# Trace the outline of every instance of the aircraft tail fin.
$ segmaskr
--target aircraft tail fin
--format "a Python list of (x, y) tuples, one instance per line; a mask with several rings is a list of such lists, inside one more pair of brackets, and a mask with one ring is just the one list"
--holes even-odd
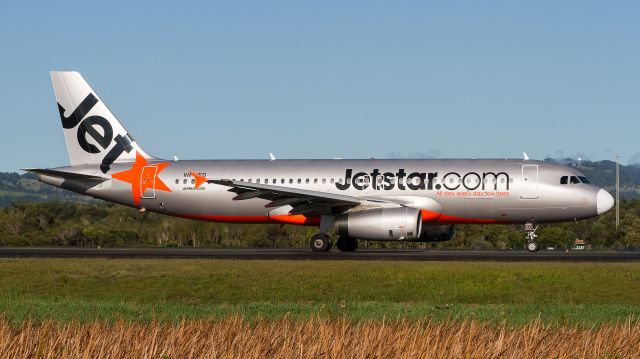
[(111, 163), (135, 161), (137, 152), (147, 159), (153, 159), (153, 157), (144, 152), (113, 114), (100, 99), (96, 93), (85, 80), (80, 73), (73, 71), (52, 71), (51, 76), (71, 165), (94, 164), (99, 164), (103, 173), (109, 173)]

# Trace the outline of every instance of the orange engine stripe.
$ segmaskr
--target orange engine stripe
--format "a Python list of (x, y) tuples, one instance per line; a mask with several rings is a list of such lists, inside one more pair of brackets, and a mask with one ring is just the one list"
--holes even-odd
[(320, 221), (320, 217), (307, 217), (303, 215), (291, 215), (263, 216), (236, 216), (214, 215), (186, 214), (180, 214), (179, 217), (207, 221), (229, 223), (259, 224), (276, 223), (281, 223), (301, 225), (318, 226)]

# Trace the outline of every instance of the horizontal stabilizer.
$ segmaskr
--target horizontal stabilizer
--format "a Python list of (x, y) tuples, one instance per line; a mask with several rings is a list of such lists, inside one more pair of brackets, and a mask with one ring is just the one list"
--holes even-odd
[(105, 177), (83, 174), (79, 173), (69, 172), (47, 169), (28, 168), (27, 169), (23, 169), (24, 171), (54, 177), (71, 180), (87, 180), (103, 182), (110, 179)]

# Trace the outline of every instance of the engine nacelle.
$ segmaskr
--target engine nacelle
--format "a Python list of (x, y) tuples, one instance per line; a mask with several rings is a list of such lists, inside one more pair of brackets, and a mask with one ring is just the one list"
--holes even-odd
[(419, 209), (407, 207), (397, 207), (395, 208), (381, 208), (359, 211), (339, 216), (335, 219), (335, 227), (338, 235), (367, 240), (416, 240), (422, 232), (422, 215)]
[(415, 241), (420, 242), (432, 242), (447, 241), (452, 239), (455, 233), (455, 229), (454, 225), (425, 225), (422, 229), (422, 233), (420, 237)]

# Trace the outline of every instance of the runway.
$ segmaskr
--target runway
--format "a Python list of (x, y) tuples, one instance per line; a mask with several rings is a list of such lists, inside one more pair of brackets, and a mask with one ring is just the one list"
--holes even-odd
[(73, 248), (66, 247), (52, 248), (5, 248), (0, 248), (0, 258), (136, 258), (189, 259), (228, 259), (251, 260), (373, 260), (396, 261), (485, 261), (508, 262), (623, 262), (640, 261), (640, 252), (548, 251), (542, 251), (535, 253), (509, 250), (495, 251), (412, 250), (361, 250), (354, 252), (341, 252), (333, 250), (327, 253), (315, 253), (308, 249), (215, 249), (181, 248)]

